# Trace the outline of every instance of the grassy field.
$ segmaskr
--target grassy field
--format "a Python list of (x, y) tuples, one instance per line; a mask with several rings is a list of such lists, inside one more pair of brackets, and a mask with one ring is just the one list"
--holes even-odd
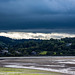
[(62, 75), (62, 74), (51, 72), (46, 71), (34, 70), (26, 69), (22, 69), (10, 68), (0, 68), (0, 75)]

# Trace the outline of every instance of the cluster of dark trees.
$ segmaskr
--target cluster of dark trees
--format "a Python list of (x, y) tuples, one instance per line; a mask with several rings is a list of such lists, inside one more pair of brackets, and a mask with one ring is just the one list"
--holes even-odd
[(67, 38), (57, 39), (43, 40), (34, 40), (32, 39), (28, 40), (24, 39), (20, 40), (16, 40), (5, 37), (0, 36), (0, 56), (74, 56), (75, 54), (75, 38)]

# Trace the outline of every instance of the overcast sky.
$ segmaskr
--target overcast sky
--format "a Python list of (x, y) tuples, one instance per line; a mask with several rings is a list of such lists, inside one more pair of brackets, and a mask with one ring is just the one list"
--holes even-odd
[(28, 29), (33, 28), (75, 28), (75, 0), (0, 0), (0, 29), (21, 29), (30, 28)]

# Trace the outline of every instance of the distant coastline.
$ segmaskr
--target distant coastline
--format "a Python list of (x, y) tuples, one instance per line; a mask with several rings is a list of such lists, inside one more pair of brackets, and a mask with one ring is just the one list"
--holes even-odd
[(38, 33), (36, 32), (43, 33), (50, 33), (54, 32), (63, 33), (75, 33), (75, 28), (71, 28), (67, 29), (69, 28), (65, 29), (67, 28), (61, 29), (63, 28), (57, 29), (55, 28), (51, 29), (43, 29), (45, 28), (42, 29), (38, 28), (40, 29), (36, 28), (38, 29), (4, 29), (6, 30), (2, 29), (2, 31), (0, 28), (0, 32), (31, 32)]

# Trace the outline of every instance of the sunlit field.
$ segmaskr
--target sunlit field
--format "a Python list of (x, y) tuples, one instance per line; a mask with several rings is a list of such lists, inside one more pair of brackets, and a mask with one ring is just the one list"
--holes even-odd
[(51, 72), (45, 71), (35, 70), (27, 69), (23, 69), (11, 68), (0, 68), (0, 75), (62, 75), (62, 74)]

